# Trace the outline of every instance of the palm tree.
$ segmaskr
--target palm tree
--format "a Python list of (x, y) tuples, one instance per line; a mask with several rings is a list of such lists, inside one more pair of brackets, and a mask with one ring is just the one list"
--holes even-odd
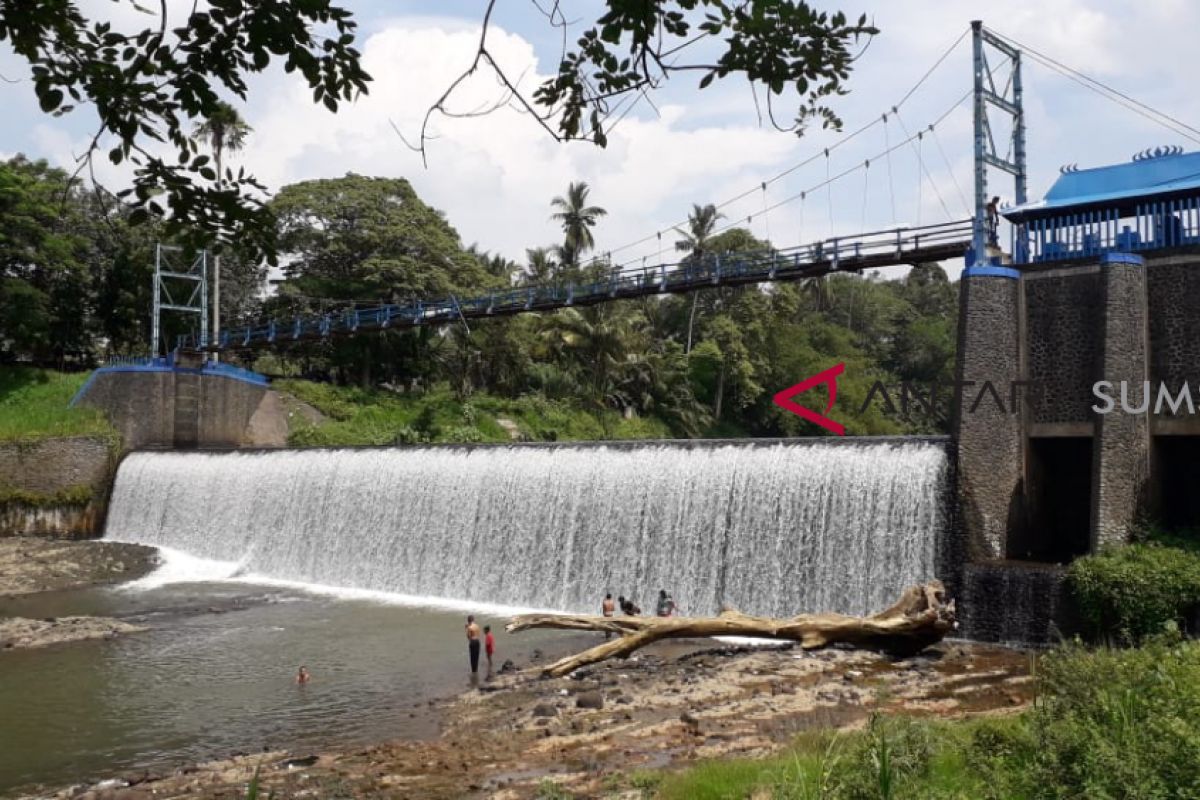
[(526, 253), (527, 264), (526, 273), (528, 282), (532, 284), (539, 284), (547, 282), (553, 274), (557, 266), (550, 250), (543, 247), (527, 248)]
[[(693, 209), (689, 216), (688, 225), (689, 231), (685, 232), (677, 228), (674, 230), (683, 238), (675, 242), (675, 250), (689, 252), (690, 256), (697, 261), (701, 261), (705, 255), (717, 221), (723, 216), (712, 203), (702, 206), (693, 203)], [(689, 317), (687, 341), (685, 349), (685, 355), (692, 351), (694, 323), (699, 292), (693, 292), (693, 302)]]
[[(223, 156), (226, 151), (236, 152), (241, 150), (251, 129), (241, 117), (236, 108), (225, 102), (218, 102), (214, 110), (206, 119), (195, 126), (194, 136), (207, 140), (214, 157), (216, 172), (216, 181), (219, 189), (223, 181)], [(220, 255), (214, 257), (213, 276), (213, 338), (216, 342), (220, 331)], [(213, 360), (217, 361), (218, 355), (214, 352)]]
[(564, 233), (564, 243), (560, 249), (563, 265), (577, 266), (579, 257), (584, 253), (594, 248), (595, 243), (591, 231), (599, 219), (607, 214), (606, 208), (587, 205), (590, 188), (585, 181), (570, 183), (565, 197), (557, 196), (552, 199), (551, 204), (553, 208), (558, 209), (550, 218), (561, 223)]

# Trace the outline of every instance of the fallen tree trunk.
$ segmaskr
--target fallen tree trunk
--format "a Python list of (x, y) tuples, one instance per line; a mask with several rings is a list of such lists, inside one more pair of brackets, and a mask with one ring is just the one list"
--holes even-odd
[(514, 617), (505, 628), (510, 633), (537, 628), (614, 632), (620, 637), (549, 665), (542, 670), (544, 675), (556, 677), (566, 675), (581, 667), (615, 657), (625, 658), (642, 647), (663, 639), (721, 636), (740, 636), (794, 641), (807, 651), (839, 643), (901, 655), (913, 654), (942, 639), (956, 627), (954, 600), (946, 600), (944, 586), (937, 580), (922, 585), (909, 587), (892, 607), (869, 617), (855, 617), (832, 613), (804, 614), (788, 619), (777, 619), (749, 616), (731, 609), (724, 609), (719, 616), (710, 618), (533, 614)]

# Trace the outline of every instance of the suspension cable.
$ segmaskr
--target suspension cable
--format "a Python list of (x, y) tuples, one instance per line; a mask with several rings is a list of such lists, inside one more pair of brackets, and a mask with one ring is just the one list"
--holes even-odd
[[(775, 210), (789, 203), (807, 196), (818, 190), (851, 174), (863, 166), (860, 162), (855, 165), (831, 176), (826, 180), (809, 187), (803, 191), (784, 198), (770, 205), (767, 210)], [(973, 90), (968, 90), (931, 124), (934, 127), (938, 126), (973, 94)], [(919, 133), (890, 146), (889, 152), (893, 152), (901, 148), (912, 145), (928, 129), (924, 129)], [(740, 222), (733, 222), (715, 231), (713, 235), (725, 232), (738, 226)], [(888, 152), (881, 152), (871, 156), (870, 160), (875, 161), (886, 156)]]
[(887, 114), (883, 114), (885, 146), (887, 153), (886, 159), (887, 163), (888, 183), (892, 220), (894, 226), (897, 222), (897, 218), (895, 192), (893, 176), (893, 171), (890, 147), (890, 136), (887, 121)]
[[(886, 122), (881, 116), (874, 119), (842, 137), (825, 148), (826, 152), (819, 152), (798, 162), (763, 181), (769, 185), (778, 181), (814, 162), (822, 156), (848, 143), (875, 126)], [(971, 29), (967, 26), (935, 62), (892, 108), (900, 108), (916, 93), (964, 40)], [(753, 187), (714, 206), (719, 211), (755, 193), (760, 187)], [(655, 234), (649, 234), (636, 240), (612, 249), (611, 253), (618, 253), (653, 241)], [(684, 220), (673, 225), (667, 225), (667, 229), (688, 224)], [(635, 263), (636, 258), (623, 264)]]
[(1195, 142), (1200, 143), (1200, 130), (1127, 94), (1026, 45), (1011, 37), (989, 27), (989, 32), (1032, 57), (1041, 64), (1098, 93), (1115, 103), (1123, 106), (1158, 124)]
[(929, 130), (953, 183), (959, 197), (962, 203), (967, 216), (972, 216), (971, 208), (959, 183), (953, 169), (936, 133), (936, 130), (931, 127)]

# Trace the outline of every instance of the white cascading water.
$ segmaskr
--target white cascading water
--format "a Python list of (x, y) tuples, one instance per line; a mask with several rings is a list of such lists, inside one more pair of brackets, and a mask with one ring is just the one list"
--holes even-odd
[(594, 612), (605, 592), (633, 597), (650, 614), (659, 588), (667, 588), (687, 615), (712, 614), (726, 604), (749, 613), (782, 616), (813, 610), (865, 614), (887, 608), (904, 586), (936, 577), (948, 463), (943, 445), (915, 442), (596, 446), (451, 447), (311, 450), (233, 453), (134, 453), (120, 465), (106, 529), (109, 538), (181, 550), (202, 558), (241, 562), (250, 573), (284, 580), (502, 605)]

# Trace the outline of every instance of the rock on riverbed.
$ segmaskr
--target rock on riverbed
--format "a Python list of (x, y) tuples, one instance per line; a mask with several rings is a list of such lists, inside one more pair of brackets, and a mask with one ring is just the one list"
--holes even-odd
[(108, 618), (84, 616), (76, 616), (46, 619), (32, 619), (17, 617), (0, 619), (0, 651), (40, 647), (68, 642), (95, 639), (107, 639), (123, 634), (138, 632), (145, 628)]
[(156, 550), (145, 546), (93, 540), (75, 541), (44, 539), (28, 537), (0, 538), (0, 597), (76, 588), (92, 585), (116, 583), (135, 579), (149, 572), (157, 563)]

